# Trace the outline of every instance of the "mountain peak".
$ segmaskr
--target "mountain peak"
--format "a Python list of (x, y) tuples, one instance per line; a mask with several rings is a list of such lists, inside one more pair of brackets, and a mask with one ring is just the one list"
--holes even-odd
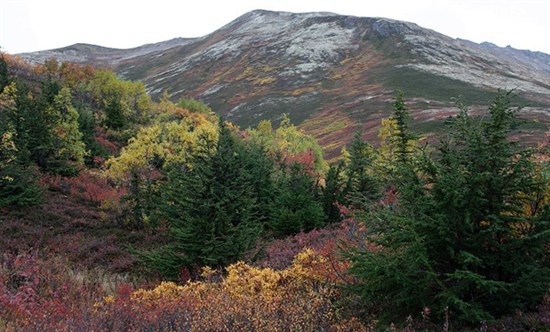
[(385, 18), (376, 18), (375, 24), (374, 22), (373, 26), (374, 30), (382, 37), (386, 37), (399, 35), (404, 36), (404, 35), (416, 32), (422, 32), (422, 28), (416, 24), (408, 22)]
[[(156, 97), (166, 90), (173, 99), (185, 96), (201, 99), (228, 119), (244, 127), (257, 124), (262, 119), (279, 120), (282, 113), (288, 113), (293, 121), (331, 147), (326, 153), (333, 156), (351, 137), (351, 132), (363, 126), (368, 135), (375, 135), (376, 127), (390, 111), (389, 105), (395, 90), (401, 89), (414, 100), (413, 116), (433, 124), (452, 113), (451, 98), (462, 95), (468, 104), (485, 103), (497, 88), (518, 90), (528, 102), (542, 106), (530, 115), (541, 129), (548, 122), (550, 103), (550, 55), (534, 53), (451, 38), (413, 23), (378, 17), (374, 18), (350, 16), (319, 12), (295, 13), (255, 10), (245, 14), (210, 34), (196, 39), (177, 39), (127, 50), (100, 48), (80, 44), (67, 48), (23, 55), (28, 59), (44, 59), (48, 57), (58, 57), (65, 60), (112, 66), (117, 73), (125, 78), (143, 81), (151, 94)], [(421, 109), (419, 104), (430, 109)]]
[(260, 9), (256, 9), (243, 14), (240, 18), (252, 17), (257, 16), (262, 16), (285, 17), (312, 17), (333, 16), (341, 16), (337, 14), (330, 12), (303, 12), (297, 13), (282, 11), (275, 11)]

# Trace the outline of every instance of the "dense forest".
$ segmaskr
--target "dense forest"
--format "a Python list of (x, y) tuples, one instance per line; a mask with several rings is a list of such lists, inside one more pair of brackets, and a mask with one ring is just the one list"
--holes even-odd
[(377, 142), (366, 142), (359, 131), (335, 163), (327, 164), (317, 140), (298, 129), (284, 113), (277, 124), (263, 120), (254, 128), (240, 128), (220, 118), (206, 105), (189, 97), (171, 102), (166, 91), (158, 102), (151, 99), (142, 83), (120, 79), (112, 71), (50, 60), (43, 65), (31, 65), (6, 53), (0, 56), (0, 329), (11, 331), (127, 331), (265, 331), (470, 330), (541, 330), (550, 329), (550, 157), (548, 143), (525, 147), (508, 135), (521, 109), (515, 105), (513, 91), (500, 91), (481, 117), (470, 115), (467, 105), (457, 101), (460, 112), (446, 120), (445, 135), (435, 138), (419, 137), (408, 128), (411, 122), (403, 92), (394, 95), (392, 116), (382, 121)]

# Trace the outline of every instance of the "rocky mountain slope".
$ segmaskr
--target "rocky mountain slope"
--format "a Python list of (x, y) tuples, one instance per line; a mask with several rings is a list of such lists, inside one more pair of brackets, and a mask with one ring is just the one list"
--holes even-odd
[(115, 50), (80, 44), (61, 49), (21, 55), (35, 63), (50, 57), (72, 61), (110, 66), (123, 77), (143, 81), (154, 96), (166, 90), (173, 99), (188, 95), (203, 100), (228, 119), (244, 127), (257, 124), (261, 119), (278, 120), (282, 113), (288, 113), (293, 120), (318, 138), (332, 157), (352, 136), (353, 132), (362, 126), (366, 136), (375, 136), (380, 119), (391, 113), (391, 100), (397, 89), (403, 90), (416, 121), (414, 127), (425, 133), (437, 132), (445, 118), (457, 111), (450, 99), (460, 96), (474, 108), (488, 103), (496, 89), (516, 89), (521, 103), (529, 105), (522, 112), (526, 121), (516, 132), (524, 140), (541, 140), (550, 122), (550, 54), (503, 48), (487, 43), (477, 44), (466, 40), (454, 39), (412, 23), (380, 18), (344, 16), (328, 13), (312, 13), (298, 14), (257, 10), (246, 14), (207, 36), (194, 39), (177, 39), (127, 50)]
[(85, 64), (91, 64), (99, 66), (111, 67), (121, 62), (135, 57), (142, 56), (152, 53), (161, 52), (168, 49), (187, 44), (195, 39), (190, 38), (176, 38), (162, 42), (149, 44), (129, 49), (117, 49), (88, 44), (84, 44), (80, 43), (58, 49), (40, 51), (28, 53), (22, 53), (21, 56), (32, 63), (43, 63), (47, 60), (53, 58), (62, 61)]

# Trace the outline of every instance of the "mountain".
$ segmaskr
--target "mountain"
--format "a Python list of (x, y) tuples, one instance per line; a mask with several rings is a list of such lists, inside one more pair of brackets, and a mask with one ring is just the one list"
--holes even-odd
[(53, 58), (63, 62), (70, 62), (84, 64), (91, 64), (99, 66), (111, 67), (121, 62), (135, 57), (142, 56), (152, 53), (159, 52), (178, 46), (184, 45), (194, 40), (191, 38), (174, 38), (174, 39), (152, 44), (148, 44), (129, 49), (120, 49), (110, 48), (94, 45), (81, 43), (57, 49), (25, 53), (19, 54), (25, 59), (34, 64), (43, 63), (47, 60)]
[(412, 23), (382, 18), (345, 16), (329, 13), (292, 13), (257, 10), (245, 14), (214, 32), (201, 38), (173, 40), (126, 50), (109, 49), (90, 45), (79, 44), (60, 49), (20, 55), (33, 62), (42, 62), (48, 58), (110, 66), (124, 78), (143, 81), (152, 95), (157, 96), (166, 90), (173, 99), (188, 95), (202, 100), (228, 119), (244, 127), (255, 125), (262, 119), (278, 120), (282, 113), (288, 113), (293, 121), (318, 138), (330, 157), (334, 156), (361, 126), (367, 137), (374, 137), (381, 119), (391, 113), (391, 101), (397, 89), (403, 90), (415, 121), (413, 128), (425, 133), (441, 132), (443, 120), (457, 111), (451, 99), (460, 96), (475, 110), (489, 102), (497, 89), (515, 89), (519, 95), (518, 102), (529, 105), (521, 112), (526, 121), (515, 133), (525, 141), (541, 140), (550, 122), (550, 54), (503, 48), (487, 43), (479, 44), (459, 39), (454, 39)]

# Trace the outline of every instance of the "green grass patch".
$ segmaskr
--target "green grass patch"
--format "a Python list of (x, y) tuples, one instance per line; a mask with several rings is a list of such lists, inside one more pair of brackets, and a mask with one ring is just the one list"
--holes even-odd
[(395, 67), (390, 69), (386, 69), (385, 73), (381, 73), (381, 78), (385, 85), (396, 90), (403, 90), (406, 96), (420, 96), (424, 98), (452, 103), (453, 98), (462, 98), (466, 104), (483, 104), (493, 99), (497, 91), (487, 91), (464, 82), (446, 77), (420, 71), (411, 68), (401, 67)]

